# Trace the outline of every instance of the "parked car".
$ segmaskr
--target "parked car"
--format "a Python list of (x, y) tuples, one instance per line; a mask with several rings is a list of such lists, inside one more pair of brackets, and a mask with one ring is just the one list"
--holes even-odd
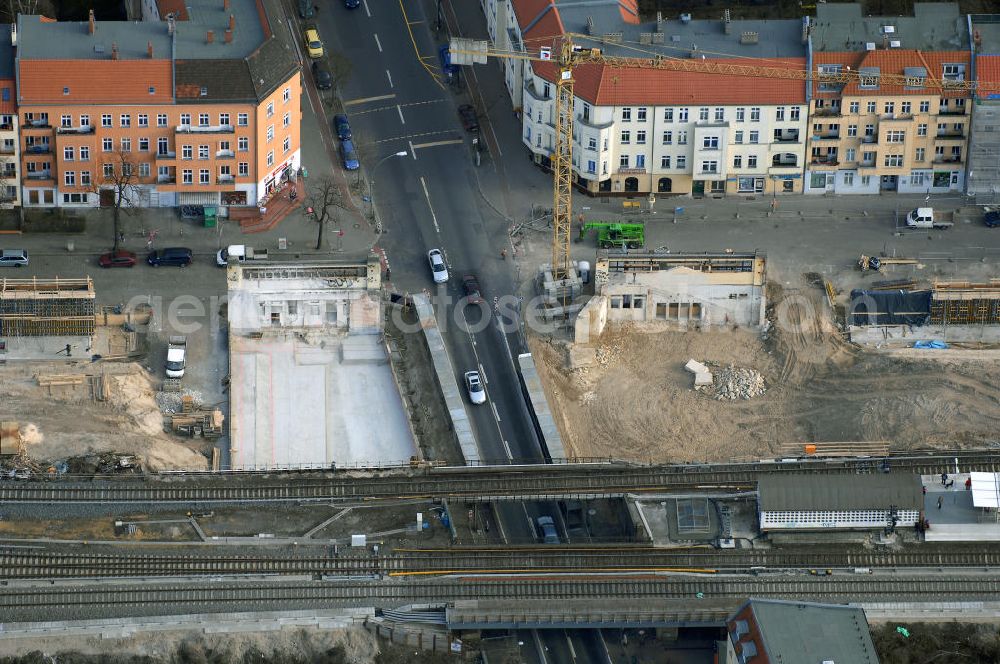
[(481, 289), (477, 277), (473, 275), (465, 275), (463, 278), (463, 285), (467, 302), (471, 304), (480, 304), (483, 302), (483, 298), (481, 294)]
[(349, 140), (346, 140), (341, 143), (341, 148), (344, 168), (351, 171), (359, 169), (360, 165), (353, 143)]
[(153, 251), (147, 256), (147, 261), (151, 266), (155, 267), (163, 265), (185, 267), (191, 264), (193, 256), (190, 248), (175, 247)]
[(324, 55), (324, 45), (320, 38), (318, 31), (315, 27), (311, 27), (304, 30), (303, 36), (308, 56), (313, 59), (322, 58)]
[(0, 267), (20, 267), (29, 265), (29, 259), (27, 250), (21, 249), (5, 249), (0, 251)]
[(299, 0), (298, 7), (298, 13), (301, 19), (312, 19), (315, 15), (313, 0)]
[(450, 54), (449, 47), (446, 43), (439, 48), (439, 57), (443, 72), (449, 77), (457, 74), (459, 70), (458, 66), (452, 64)]
[(546, 544), (558, 544), (560, 541), (552, 516), (541, 516), (537, 518), (537, 523), (541, 531), (542, 541)]
[(474, 133), (479, 132), (478, 117), (477, 112), (473, 106), (468, 104), (463, 104), (458, 107), (458, 113), (461, 119), (463, 127), (467, 132)]
[(984, 215), (984, 224), (990, 228), (1000, 227), (1000, 210), (996, 210), (988, 209)]
[(464, 377), (471, 404), (480, 405), (486, 403), (486, 394), (479, 371), (466, 371)]
[(446, 265), (441, 250), (436, 248), (429, 251), (427, 255), (434, 282), (439, 284), (448, 282), (449, 277)]
[(339, 114), (334, 116), (333, 124), (339, 139), (343, 141), (350, 140), (352, 139), (352, 131), (347, 116), (342, 114)]
[(100, 256), (98, 260), (99, 266), (103, 268), (120, 267), (133, 267), (137, 262), (137, 258), (136, 254), (130, 251), (120, 249), (116, 251), (106, 253)]
[(314, 61), (312, 64), (312, 74), (317, 89), (323, 90), (332, 88), (332, 74), (328, 66), (323, 61)]
[(355, 9), (361, 6), (361, 0), (344, 0), (344, 4), (346, 8), (351, 9)]

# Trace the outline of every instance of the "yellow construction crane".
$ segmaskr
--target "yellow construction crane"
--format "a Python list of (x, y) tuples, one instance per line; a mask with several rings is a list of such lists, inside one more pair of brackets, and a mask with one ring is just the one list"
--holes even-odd
[(491, 48), (486, 41), (453, 37), (449, 46), (451, 62), (456, 65), (485, 64), (490, 57), (551, 63), (557, 68), (555, 116), (556, 143), (551, 159), (554, 180), (553, 203), (552, 274), (556, 282), (571, 277), (570, 245), (572, 217), (572, 160), (574, 93), (573, 68), (578, 65), (595, 64), (624, 69), (640, 68), (737, 76), (808, 81), (819, 83), (844, 84), (856, 81), (865, 84), (900, 85), (908, 87), (935, 87), (951, 91), (1000, 90), (1000, 84), (986, 84), (973, 81), (944, 79), (885, 73), (873, 74), (848, 68), (833, 72), (767, 66), (739, 64), (711, 59), (683, 58), (652, 54), (647, 57), (628, 57), (604, 55), (600, 48), (585, 48), (574, 43), (574, 39), (594, 41), (593, 37), (571, 33), (555, 38), (553, 47), (542, 46), (532, 51), (508, 51)]

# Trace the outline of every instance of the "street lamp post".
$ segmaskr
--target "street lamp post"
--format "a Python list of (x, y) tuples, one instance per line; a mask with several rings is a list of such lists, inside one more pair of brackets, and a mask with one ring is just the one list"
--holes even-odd
[(375, 223), (375, 228), (377, 234), (382, 232), (381, 224), (377, 218), (374, 206), (373, 192), (374, 182), (374, 176), (379, 166), (389, 159), (396, 157), (406, 157), (409, 153), (404, 150), (386, 156), (379, 160), (372, 169), (368, 182), (368, 199), (371, 210), (371, 216)]

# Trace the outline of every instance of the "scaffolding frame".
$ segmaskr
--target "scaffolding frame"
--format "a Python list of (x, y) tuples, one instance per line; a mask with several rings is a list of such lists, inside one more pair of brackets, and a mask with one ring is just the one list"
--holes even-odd
[(93, 336), (96, 324), (95, 314), (96, 296), (92, 281), (89, 277), (72, 279), (60, 278), (42, 279), (35, 277), (26, 279), (0, 279), (0, 337), (75, 336)]

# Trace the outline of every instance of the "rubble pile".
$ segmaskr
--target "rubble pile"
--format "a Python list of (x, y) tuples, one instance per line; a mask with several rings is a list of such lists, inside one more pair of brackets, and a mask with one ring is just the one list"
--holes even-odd
[(597, 348), (595, 354), (597, 363), (602, 366), (608, 366), (614, 363), (621, 356), (624, 345), (622, 339), (619, 339), (602, 345)]
[(719, 369), (714, 372), (714, 398), (718, 400), (746, 400), (763, 395), (766, 391), (765, 378), (758, 372), (752, 369), (736, 367), (731, 364), (727, 367)]

